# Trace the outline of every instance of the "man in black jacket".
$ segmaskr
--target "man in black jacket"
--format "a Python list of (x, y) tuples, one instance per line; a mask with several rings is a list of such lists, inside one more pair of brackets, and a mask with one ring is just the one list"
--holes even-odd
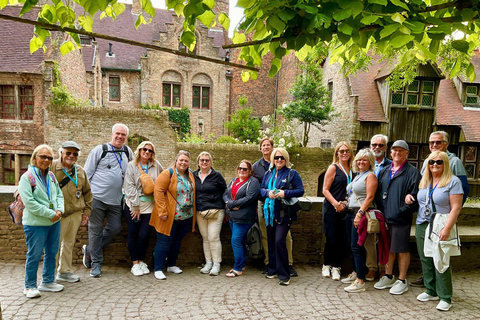
[[(253, 164), (254, 177), (257, 178), (261, 186), (265, 172), (269, 170), (270, 162), (270, 158), (274, 148), (273, 145), (274, 143), (272, 139), (268, 138), (263, 138), (260, 143), (260, 150), (262, 153), (263, 157)], [(260, 196), (258, 206), (258, 221), (262, 236), (262, 244), (265, 255), (265, 267), (268, 263), (268, 256), (267, 233), (265, 221), (263, 212), (264, 200)], [(293, 241), (290, 230), (288, 233), (286, 239), (289, 263), (289, 268), (290, 276), (294, 277), (299, 275), (296, 272), (293, 267), (293, 257), (292, 253)], [(266, 273), (266, 266), (265, 268), (262, 273)]]
[[(377, 289), (384, 289), (391, 288), (389, 292), (392, 294), (402, 294), (408, 290), (408, 286), (406, 276), (410, 261), (409, 245), (410, 239), (410, 232), (413, 214), (418, 208), (418, 201), (411, 204), (405, 204), (405, 198), (407, 194), (412, 194), (415, 198), (418, 191), (418, 185), (421, 177), (419, 171), (407, 162), (409, 151), (409, 146), (404, 140), (398, 140), (393, 143), (391, 150), (392, 164), (382, 169), (378, 177), (378, 185), (376, 197), (376, 202), (378, 207), (383, 213), (386, 219), (388, 225), (390, 236), (390, 248), (389, 259), (385, 271), (385, 275), (373, 286)], [(399, 277), (396, 282), (393, 274), (393, 263), (398, 255)]]

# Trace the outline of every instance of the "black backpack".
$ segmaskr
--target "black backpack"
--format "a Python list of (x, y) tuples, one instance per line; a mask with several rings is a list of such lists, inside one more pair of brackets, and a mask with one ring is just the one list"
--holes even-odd
[(257, 221), (252, 226), (247, 233), (246, 237), (247, 251), (247, 258), (255, 260), (264, 260), (265, 256), (262, 244), (262, 237), (260, 228)]

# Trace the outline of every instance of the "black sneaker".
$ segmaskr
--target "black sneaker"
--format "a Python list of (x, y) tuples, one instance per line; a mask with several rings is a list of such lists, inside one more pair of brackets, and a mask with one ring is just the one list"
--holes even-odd
[(295, 269), (294, 269), (292, 265), (289, 265), (288, 267), (288, 271), (291, 277), (297, 277), (298, 275), (298, 274)]
[(264, 275), (268, 273), (268, 269), (266, 265), (262, 271), (262, 275), (263, 273)]
[(420, 278), (419, 276), (419, 278), (415, 280), (410, 282), (410, 285), (414, 287), (423, 287), (424, 285), (424, 279), (422, 275)]

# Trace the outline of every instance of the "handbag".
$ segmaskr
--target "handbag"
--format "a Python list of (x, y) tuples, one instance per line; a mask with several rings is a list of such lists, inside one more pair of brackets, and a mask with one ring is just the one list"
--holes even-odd
[(199, 212), (199, 213), (203, 219), (217, 219), (219, 214), (219, 211), (222, 209), (209, 209)]
[(140, 181), (142, 185), (142, 189), (144, 194), (147, 195), (152, 195), (154, 192), (154, 188), (155, 184), (152, 177), (145, 172), (142, 168), (138, 162), (138, 166), (140, 170)]
[[(282, 211), (281, 209), (280, 215), (283, 219), (283, 217), (290, 218), (294, 216), (297, 212), (301, 210), (301, 207), (300, 202), (297, 197), (292, 197), (290, 198), (282, 198), (281, 201)], [(291, 185), (290, 184), (290, 174), (292, 170), (290, 170), (288, 175), (287, 178), (286, 184), (287, 188), (285, 189), (290, 189)]]
[[(370, 208), (366, 210), (365, 214), (367, 221), (367, 233), (379, 233), (381, 232), (380, 228), (380, 224), (377, 218), (376, 219), (376, 214), (377, 212), (381, 214), (382, 214), (380, 211), (374, 208)], [(361, 207), (362, 203), (359, 200), (356, 194), (353, 190), (353, 187), (352, 190), (354, 196), (356, 200), (359, 204)]]

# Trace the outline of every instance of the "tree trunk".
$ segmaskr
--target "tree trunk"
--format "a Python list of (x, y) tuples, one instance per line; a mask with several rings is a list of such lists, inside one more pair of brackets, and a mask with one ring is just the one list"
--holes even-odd
[(309, 139), (310, 123), (306, 122), (304, 122), (304, 128), (303, 143), (303, 147), (306, 147), (308, 143)]

